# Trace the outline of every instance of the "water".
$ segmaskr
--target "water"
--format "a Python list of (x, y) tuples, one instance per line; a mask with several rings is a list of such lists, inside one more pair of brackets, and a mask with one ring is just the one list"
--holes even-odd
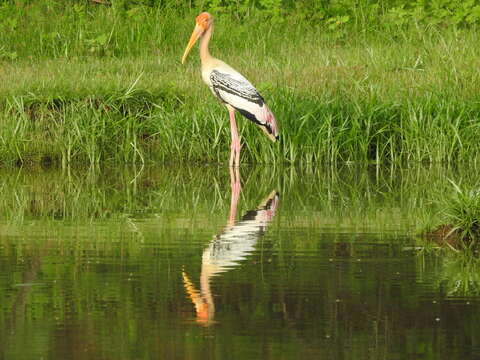
[(72, 170), (0, 169), (0, 357), (6, 359), (313, 359), (463, 359), (480, 357), (480, 280), (477, 262), (428, 245), (416, 235), (436, 212), (434, 199), (449, 190), (448, 178), (475, 182), (475, 176), (455, 170), (432, 168), (413, 169), (364, 167), (320, 168), (242, 168), (240, 174), (221, 165), (188, 168), (160, 167), (145, 169), (78, 169)]

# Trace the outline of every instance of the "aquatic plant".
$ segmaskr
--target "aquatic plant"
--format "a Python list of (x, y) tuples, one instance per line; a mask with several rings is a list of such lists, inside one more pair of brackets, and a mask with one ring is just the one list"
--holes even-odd
[(480, 238), (480, 188), (476, 187), (467, 189), (452, 181), (450, 181), (454, 190), (451, 195), (446, 197), (443, 201), (443, 205), (442, 216), (445, 224), (451, 224), (451, 228), (450, 232), (453, 233), (461, 238), (467, 246), (477, 245)]

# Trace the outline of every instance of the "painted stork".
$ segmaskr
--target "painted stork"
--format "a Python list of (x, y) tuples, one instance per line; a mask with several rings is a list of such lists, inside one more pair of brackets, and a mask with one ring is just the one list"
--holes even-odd
[(191, 49), (200, 37), (200, 53), (202, 76), (203, 81), (207, 84), (213, 93), (227, 108), (229, 112), (231, 133), (231, 152), (229, 166), (239, 166), (240, 156), (240, 140), (235, 119), (235, 110), (239, 111), (241, 114), (259, 126), (272, 141), (278, 140), (279, 136), (279, 132), (275, 118), (273, 114), (266, 104), (263, 98), (256, 89), (247, 79), (234, 69), (225, 63), (211, 56), (208, 48), (209, 42), (213, 32), (213, 18), (208, 12), (204, 12), (196, 17), (196, 25), (183, 55), (182, 60), (182, 65)]

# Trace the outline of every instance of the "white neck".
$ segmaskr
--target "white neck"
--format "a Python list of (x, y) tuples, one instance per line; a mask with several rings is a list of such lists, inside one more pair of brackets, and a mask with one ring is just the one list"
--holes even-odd
[(202, 64), (206, 64), (208, 62), (212, 59), (212, 56), (211, 56), (208, 48), (209, 42), (213, 32), (213, 24), (211, 24), (202, 37), (200, 43), (200, 48), (199, 46), (200, 53), (200, 57)]

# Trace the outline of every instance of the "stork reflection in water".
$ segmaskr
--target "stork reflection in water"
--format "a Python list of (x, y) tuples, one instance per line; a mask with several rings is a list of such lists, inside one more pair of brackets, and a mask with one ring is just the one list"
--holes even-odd
[(274, 217), (279, 201), (279, 195), (275, 190), (270, 193), (266, 199), (262, 201), (256, 209), (248, 211), (240, 220), (236, 222), (237, 207), (241, 189), (239, 168), (230, 168), (231, 188), (231, 199), (230, 212), (227, 225), (221, 233), (215, 236), (203, 253), (200, 280), (200, 290), (196, 289), (186, 272), (182, 273), (185, 288), (195, 307), (197, 322), (207, 326), (213, 323), (215, 311), (215, 307), (210, 286), (210, 282), (213, 277), (234, 267), (254, 251), (257, 241), (263, 234), (268, 224)]

